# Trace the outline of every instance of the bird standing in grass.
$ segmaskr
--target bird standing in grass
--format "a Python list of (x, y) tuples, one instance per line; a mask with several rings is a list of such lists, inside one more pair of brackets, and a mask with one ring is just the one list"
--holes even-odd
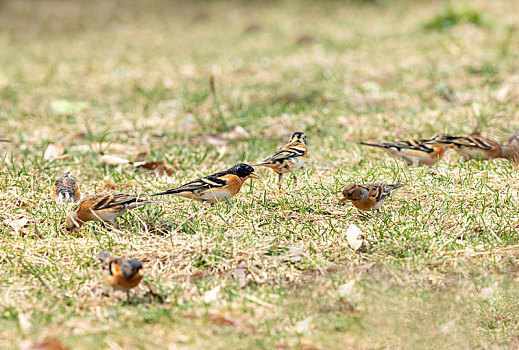
[(129, 210), (148, 204), (157, 203), (164, 203), (159, 201), (152, 201), (147, 199), (147, 196), (140, 195), (118, 194), (113, 194), (105, 192), (86, 196), (78, 205), (75, 209), (68, 214), (66, 221), (65, 229), (67, 233), (71, 233), (80, 228), (86, 221), (102, 221), (114, 224), (116, 219), (120, 216), (124, 214)]
[(367, 211), (372, 210), (378, 212), (386, 199), (391, 192), (406, 185), (406, 184), (397, 183), (392, 185), (384, 184), (351, 184), (344, 188), (342, 192), (344, 198), (340, 200), (340, 204), (348, 200), (358, 209), (362, 211)]
[(291, 173), (294, 180), (294, 185), (297, 185), (297, 178), (294, 172), (301, 168), (305, 161), (307, 155), (306, 136), (303, 132), (294, 132), (292, 135), (288, 143), (282, 146), (272, 155), (263, 161), (255, 165), (258, 166), (268, 167), (278, 174), (278, 187), (280, 191), (283, 174)]
[(425, 143), (431, 145), (444, 145), (454, 150), (465, 159), (487, 160), (491, 158), (497, 158), (516, 159), (516, 153), (513, 147), (502, 145), (492, 140), (480, 136), (479, 133), (475, 133), (470, 136), (463, 136), (457, 137), (445, 134), (440, 134), (435, 136), (430, 140)]
[(428, 146), (425, 142), (429, 140), (411, 140), (409, 141), (401, 141), (378, 143), (359, 142), (360, 144), (384, 149), (395, 156), (404, 159), (408, 165), (432, 165), (442, 158), (448, 148), (442, 145), (434, 146)]
[(69, 173), (71, 172), (67, 172), (57, 178), (52, 187), (51, 192), (51, 197), (58, 205), (62, 205), (70, 203), (76, 203), (80, 198), (80, 193), (79, 184), (77, 180)]
[(115, 290), (121, 290), (126, 291), (128, 300), (129, 298), (129, 291), (140, 283), (143, 279), (142, 264), (139, 260), (133, 259), (118, 258), (106, 252), (102, 252), (94, 256), (101, 261), (104, 275), (104, 281), (108, 284)]
[(247, 164), (239, 163), (228, 169), (193, 181), (176, 188), (171, 189), (164, 192), (154, 194), (151, 196), (166, 195), (175, 195), (201, 202), (205, 202), (212, 205), (216, 202), (231, 198), (237, 194), (246, 180), (250, 178), (257, 179), (258, 177), (255, 173), (253, 167)]

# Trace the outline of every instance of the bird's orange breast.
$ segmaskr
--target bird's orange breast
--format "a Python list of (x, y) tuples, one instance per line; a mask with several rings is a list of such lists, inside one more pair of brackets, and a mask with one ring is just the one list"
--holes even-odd
[(137, 286), (143, 279), (143, 275), (141, 271), (136, 274), (128, 279), (124, 277), (122, 273), (119, 273), (105, 277), (105, 281), (115, 289), (120, 289), (124, 290), (131, 289)]
[(354, 206), (358, 209), (364, 211), (368, 211), (372, 209), (376, 204), (376, 199), (372, 197), (368, 197), (367, 199), (363, 200), (359, 200), (351, 201)]

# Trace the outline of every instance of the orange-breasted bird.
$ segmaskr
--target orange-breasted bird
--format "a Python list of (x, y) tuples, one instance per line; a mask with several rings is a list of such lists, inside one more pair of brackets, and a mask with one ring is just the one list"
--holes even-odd
[(454, 150), (465, 159), (487, 160), (491, 158), (498, 158), (515, 159), (516, 155), (513, 147), (502, 145), (492, 140), (482, 137), (477, 133), (475, 133), (470, 136), (463, 136), (457, 137), (446, 134), (435, 135), (432, 139), (426, 142), (428, 145), (444, 145)]
[(231, 198), (237, 194), (246, 180), (250, 178), (254, 179), (258, 178), (253, 167), (247, 164), (239, 163), (228, 169), (193, 181), (176, 188), (171, 189), (164, 192), (154, 194), (151, 196), (166, 195), (175, 195), (201, 202), (205, 202), (212, 205), (216, 202)]
[(434, 146), (427, 145), (425, 142), (429, 140), (421, 140), (399, 141), (392, 142), (376, 143), (360, 142), (360, 144), (384, 149), (385, 150), (395, 156), (404, 159), (408, 165), (432, 165), (442, 158), (448, 148), (442, 145)]
[(104, 281), (108, 284), (115, 290), (122, 290), (127, 292), (127, 296), (129, 299), (129, 291), (140, 283), (143, 279), (142, 264), (139, 260), (133, 259), (118, 258), (106, 252), (102, 252), (94, 256), (101, 261), (104, 275)]
[(58, 205), (62, 205), (70, 203), (74, 203), (78, 201), (81, 195), (78, 182), (70, 173), (69, 171), (58, 177), (52, 186), (51, 193), (51, 197)]
[(74, 210), (69, 213), (66, 219), (65, 229), (67, 233), (71, 233), (81, 227), (86, 221), (102, 221), (114, 224), (116, 219), (120, 216), (124, 214), (129, 210), (148, 204), (157, 203), (164, 203), (159, 201), (152, 201), (147, 199), (147, 196), (142, 195), (118, 194), (114, 194), (106, 192), (102, 192), (85, 197)]
[(344, 188), (342, 192), (344, 198), (339, 201), (342, 203), (348, 200), (358, 209), (362, 211), (367, 211), (371, 210), (375, 211), (379, 211), (386, 198), (390, 195), (391, 192), (406, 185), (406, 184), (397, 183), (392, 185), (374, 183), (376, 184), (351, 184)]
[(281, 189), (281, 185), (283, 174), (291, 173), (294, 180), (294, 185), (297, 185), (297, 178), (294, 172), (301, 168), (305, 161), (307, 155), (306, 136), (303, 132), (294, 132), (292, 135), (288, 143), (278, 148), (278, 150), (272, 155), (256, 165), (270, 168), (276, 173), (278, 174), (278, 188)]

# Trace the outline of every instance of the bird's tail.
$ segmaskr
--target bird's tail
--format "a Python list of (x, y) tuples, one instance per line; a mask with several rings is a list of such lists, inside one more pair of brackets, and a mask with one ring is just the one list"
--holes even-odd
[(401, 187), (406, 186), (407, 186), (407, 184), (397, 183), (395, 184), (389, 185), (385, 185), (385, 191), (390, 192), (391, 192)]
[(74, 203), (75, 199), (75, 193), (73, 192), (68, 191), (64, 190), (61, 190), (58, 194), (57, 198), (56, 199), (56, 203), (59, 205), (64, 205), (70, 203)]
[(374, 147), (386, 149), (387, 148), (386, 145), (378, 143), (361, 142), (359, 142), (359, 144)]
[(176, 189), (171, 189), (166, 191), (158, 193), (156, 193), (149, 196), (151, 197), (163, 195), (177, 194), (178, 193)]

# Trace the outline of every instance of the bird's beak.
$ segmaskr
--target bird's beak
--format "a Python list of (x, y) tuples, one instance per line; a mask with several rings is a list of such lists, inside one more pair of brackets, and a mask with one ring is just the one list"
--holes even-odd
[(252, 172), (249, 176), (250, 178), (255, 179), (259, 179), (259, 176), (257, 174), (253, 173)]

